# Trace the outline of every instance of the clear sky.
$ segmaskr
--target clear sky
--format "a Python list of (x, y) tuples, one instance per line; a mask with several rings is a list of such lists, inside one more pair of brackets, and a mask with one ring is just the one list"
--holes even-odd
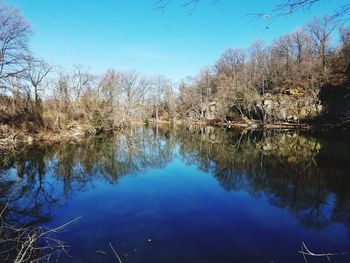
[(313, 17), (332, 12), (337, 7), (349, 0), (323, 0), (308, 11), (299, 12), (291, 16), (277, 19), (267, 29), (265, 27), (271, 22), (244, 16), (250, 13), (270, 11), (280, 0), (221, 0), (222, 9), (214, 5), (212, 0), (203, 0), (192, 13), (192, 8), (180, 6), (183, 0), (176, 0), (162, 12), (154, 9), (155, 0), (8, 0), (7, 3), (17, 6), (30, 24), (34, 33), (31, 42), (31, 47), (35, 54), (45, 59), (52, 64), (68, 67), (78, 64), (89, 67), (94, 72), (101, 73), (110, 67), (122, 70), (134, 69), (146, 74), (162, 74), (174, 80), (178, 80), (189, 75), (195, 75), (203, 67), (212, 65), (224, 50), (230, 47), (244, 48), (255, 40), (262, 39), (268, 44), (275, 38), (305, 24)]

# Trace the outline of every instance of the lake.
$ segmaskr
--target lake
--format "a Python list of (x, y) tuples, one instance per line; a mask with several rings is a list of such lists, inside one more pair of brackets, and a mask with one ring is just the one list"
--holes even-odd
[[(2, 207), (13, 191), (19, 177), (23, 182), (12, 197), (4, 218), (9, 221), (48, 227), (56, 227), (76, 218), (81, 217), (56, 237), (67, 242), (69, 255), (62, 254), (58, 262), (118, 262), (109, 244), (115, 248), (123, 263), (134, 262), (269, 262), (306, 262), (299, 252), (303, 241), (314, 254), (330, 252), (341, 254), (331, 258), (333, 262), (350, 262), (349, 254), (342, 254), (350, 251), (350, 137), (345, 134), (324, 134), (269, 130), (240, 132), (229, 129), (193, 126), (160, 126), (156, 127), (137, 127), (109, 135), (99, 136), (74, 143), (61, 143), (50, 145), (32, 145), (14, 152), (0, 154), (0, 190)], [(326, 258), (307, 257), (308, 262), (328, 262)]]

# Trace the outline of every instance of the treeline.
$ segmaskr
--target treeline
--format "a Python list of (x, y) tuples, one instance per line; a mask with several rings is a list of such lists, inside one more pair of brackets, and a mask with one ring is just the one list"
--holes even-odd
[[(319, 18), (315, 18), (307, 25), (277, 39), (269, 46), (265, 46), (262, 41), (256, 41), (246, 49), (229, 49), (224, 52), (212, 68), (204, 70), (196, 77), (181, 85), (178, 104), (180, 108), (178, 112), (183, 118), (190, 117), (196, 119), (211, 118), (216, 117), (226, 121), (241, 119), (246, 121), (253, 120), (262, 123), (272, 123), (282, 121), (294, 122), (319, 120), (324, 121), (343, 121), (350, 116), (350, 100), (346, 99), (349, 94), (350, 54), (350, 29), (345, 27), (338, 23), (335, 17), (324, 16)], [(340, 43), (336, 45), (332, 44), (330, 36), (339, 35)]]
[[(314, 19), (304, 27), (278, 38), (268, 47), (261, 41), (256, 41), (248, 49), (227, 49), (213, 66), (202, 71), (197, 76), (189, 78), (176, 85), (162, 75), (149, 77), (134, 71), (124, 72), (112, 69), (101, 75), (94, 74), (81, 66), (76, 66), (69, 72), (49, 64), (33, 55), (29, 47), (29, 40), (32, 34), (30, 27), (18, 10), (3, 4), (0, 8), (0, 123), (3, 136), (16, 127), (29, 132), (44, 131), (60, 132), (69, 130), (78, 133), (91, 133), (119, 128), (133, 122), (166, 121), (172, 122), (180, 120), (190, 121), (211, 120), (221, 122), (237, 122), (263, 124), (281, 122), (291, 122), (295, 123), (317, 121), (347, 122), (350, 115), (349, 89), (350, 63), (350, 29), (343, 26), (333, 17), (326, 16)], [(332, 44), (331, 36), (339, 35), (340, 42), (336, 45)]]
[(30, 26), (21, 15), (18, 10), (5, 5), (0, 5), (0, 99), (1, 103), (0, 112), (0, 119), (2, 135), (6, 134), (13, 127), (32, 132), (40, 130), (51, 131), (73, 130), (78, 133), (95, 132), (117, 128), (127, 125), (134, 121), (147, 121), (153, 118), (159, 120), (160, 110), (163, 118), (174, 119), (176, 99), (172, 82), (161, 75), (149, 77), (134, 71), (123, 72), (112, 69), (101, 75), (94, 74), (82, 66), (76, 66), (70, 71), (63, 70), (35, 57), (29, 49), (29, 41), (31, 34)]

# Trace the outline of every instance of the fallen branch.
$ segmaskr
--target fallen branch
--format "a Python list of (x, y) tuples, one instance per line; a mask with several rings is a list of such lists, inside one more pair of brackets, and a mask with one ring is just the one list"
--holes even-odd
[(328, 261), (331, 261), (331, 257), (336, 256), (343, 255), (347, 253), (348, 252), (344, 252), (340, 254), (336, 253), (314, 253), (310, 251), (307, 247), (304, 242), (302, 242), (301, 251), (297, 251), (301, 254), (302, 254), (304, 259), (306, 263), (308, 263), (306, 256), (319, 257), (324, 257), (328, 259)]
[(111, 248), (119, 263), (122, 263), (122, 261), (116, 251), (111, 243), (109, 243), (109, 244)]

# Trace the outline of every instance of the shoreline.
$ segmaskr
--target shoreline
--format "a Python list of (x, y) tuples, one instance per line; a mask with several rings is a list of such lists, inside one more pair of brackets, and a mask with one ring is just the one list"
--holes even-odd
[[(69, 130), (64, 130), (59, 132), (40, 130), (34, 132), (22, 131), (18, 129), (12, 128), (10, 132), (7, 133), (2, 131), (0, 142), (0, 151), (12, 150), (22, 146), (31, 145), (37, 143), (44, 144), (48, 144), (60, 142), (65, 142), (69, 143), (82, 141), (82, 140), (102, 134), (114, 133), (116, 131), (120, 130), (121, 128), (113, 130), (103, 131), (91, 131), (91, 129), (84, 129), (78, 125), (77, 129)], [(227, 123), (210, 120), (192, 121), (178, 120), (176, 121), (140, 122), (132, 122), (129, 127), (134, 127), (148, 125), (194, 125), (209, 126), (221, 128), (232, 128), (246, 132), (252, 130), (266, 129), (285, 130), (294, 130), (313, 131), (317, 130), (323, 133), (326, 133), (334, 131), (345, 131), (349, 129), (343, 125), (339, 125), (328, 123), (299, 123), (301, 124), (293, 123), (282, 123), (266, 124), (254, 123), (232, 122)]]

